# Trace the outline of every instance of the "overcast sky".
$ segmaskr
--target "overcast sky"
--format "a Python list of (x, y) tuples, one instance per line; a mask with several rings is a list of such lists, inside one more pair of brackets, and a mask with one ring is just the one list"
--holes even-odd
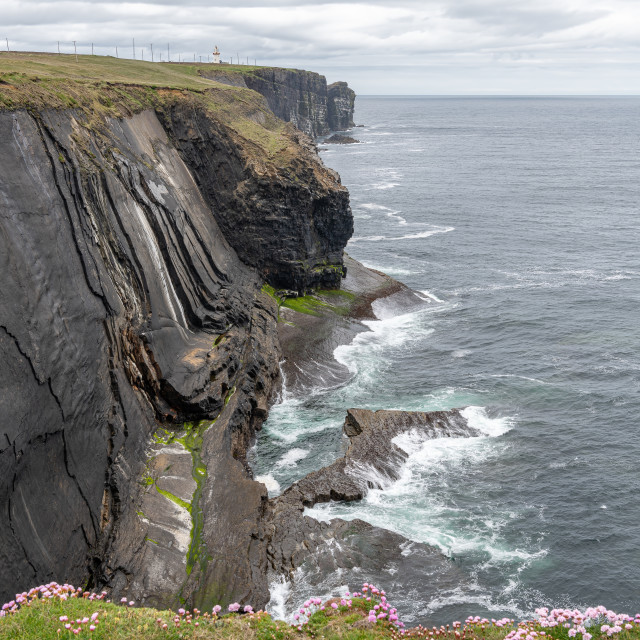
[(640, 94), (640, 0), (378, 0), (324, 3), (314, 0), (155, 0), (124, 2), (117, 0), (0, 0), (0, 37), (7, 37), (10, 49), (55, 51), (60, 39), (62, 52), (73, 52), (72, 40), (78, 42), (78, 52), (90, 53), (93, 41), (96, 53), (115, 55), (116, 44), (120, 57), (133, 57), (131, 40), (135, 37), (136, 55), (149, 59), (152, 42), (156, 61), (161, 53), (166, 61), (168, 43), (172, 59), (205, 58), (217, 44), (225, 61), (239, 54), (241, 62), (301, 68), (323, 73), (329, 81), (345, 80), (360, 94)]

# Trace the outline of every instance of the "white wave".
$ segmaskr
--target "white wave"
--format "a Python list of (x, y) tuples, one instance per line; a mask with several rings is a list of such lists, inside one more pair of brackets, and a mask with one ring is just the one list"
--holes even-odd
[(504, 434), (511, 430), (513, 425), (512, 419), (508, 417), (496, 418), (490, 418), (487, 414), (485, 408), (480, 406), (469, 406), (461, 411), (461, 413), (469, 425), (474, 428), (491, 437), (496, 437)]
[(280, 483), (270, 474), (266, 475), (255, 476), (255, 480), (265, 485), (267, 489), (270, 493), (280, 493)]
[(358, 208), (363, 208), (371, 210), (387, 211), (391, 211), (393, 210), (388, 207), (375, 203), (363, 203), (358, 205)]
[(445, 302), (439, 298), (434, 294), (427, 290), (422, 290), (417, 292), (423, 296), (427, 299), (440, 303), (441, 303)]
[(286, 581), (283, 577), (279, 576), (269, 583), (270, 600), (266, 608), (267, 612), (271, 614), (274, 619), (279, 620), (285, 620), (287, 617), (287, 608), (286, 604), (291, 592), (291, 583)]
[(276, 467), (291, 466), (297, 466), (298, 462), (308, 456), (311, 450), (297, 448), (293, 448), (288, 451), (281, 459), (276, 462)]
[(391, 240), (416, 239), (426, 238), (438, 234), (443, 233), (447, 233), (455, 230), (455, 227), (442, 227), (417, 233), (403, 236), (395, 238), (391, 238)]
[(350, 344), (338, 346), (334, 351), (334, 358), (341, 364), (347, 367), (352, 375), (358, 374), (360, 362), (363, 366), (361, 372), (373, 378), (377, 377), (376, 367), (384, 365), (384, 352), (396, 349), (409, 342), (423, 340), (435, 330), (430, 327), (424, 326), (419, 320), (419, 316), (423, 312), (423, 308), (411, 313), (397, 315), (397, 308), (393, 307), (388, 309), (382, 304), (373, 304), (375, 315), (386, 315), (383, 319), (372, 321), (362, 321), (371, 331), (359, 333)]
[(360, 237), (351, 238), (348, 244), (354, 244), (362, 241), (377, 242), (388, 239), (384, 236), (358, 236)]
[(378, 235), (374, 236), (361, 236), (353, 238), (349, 241), (349, 244), (353, 244), (364, 241), (373, 242), (378, 242), (383, 240), (394, 241), (413, 239), (423, 239), (439, 234), (447, 233), (455, 230), (455, 227), (440, 227), (408, 235), (391, 237)]
[(459, 349), (461, 350), (456, 350), (452, 352), (452, 357), (455, 358), (462, 358), (467, 356), (471, 354), (473, 350), (469, 349)]
[(394, 182), (381, 182), (372, 185), (372, 188), (378, 190), (386, 190), (394, 188), (400, 185), (400, 183)]
[(496, 374), (489, 376), (496, 378), (515, 378), (537, 383), (538, 384), (549, 385), (547, 384), (551, 384), (542, 380), (530, 377), (513, 374)]
[(391, 218), (397, 220), (400, 225), (407, 225), (407, 222), (405, 218), (399, 215), (400, 211), (396, 211), (390, 210), (386, 215)]

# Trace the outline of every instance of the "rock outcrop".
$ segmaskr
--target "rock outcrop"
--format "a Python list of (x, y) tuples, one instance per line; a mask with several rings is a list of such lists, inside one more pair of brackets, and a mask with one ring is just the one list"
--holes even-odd
[[(315, 583), (326, 582), (328, 576), (337, 569), (350, 570), (363, 566), (367, 566), (367, 576), (373, 576), (391, 563), (415, 577), (424, 590), (436, 574), (440, 585), (462, 583), (459, 573), (439, 551), (426, 545), (413, 543), (399, 535), (357, 520), (350, 522), (334, 519), (329, 522), (320, 522), (304, 514), (304, 509), (323, 502), (360, 500), (372, 489), (383, 489), (398, 479), (409, 453), (393, 442), (397, 436), (408, 434), (417, 442), (440, 438), (480, 436), (480, 432), (470, 426), (459, 410), (424, 412), (348, 409), (343, 429), (350, 442), (346, 454), (329, 466), (309, 474), (269, 502), (264, 528), (268, 541), (268, 556), (271, 569), (295, 581), (296, 570), (304, 571), (307, 583), (315, 584), (308, 574), (315, 576)], [(403, 552), (408, 546), (412, 547), (411, 561), (407, 561)], [(343, 571), (339, 577), (345, 585), (346, 577)]]
[(328, 85), (327, 90), (327, 100), (328, 122), (330, 130), (335, 131), (345, 130), (355, 126), (353, 119), (355, 100), (356, 95), (354, 91), (349, 88), (346, 82), (340, 81)]
[(218, 68), (206, 67), (199, 72), (204, 76), (223, 83), (249, 88), (263, 95), (269, 107), (278, 117), (297, 126), (300, 130), (312, 137), (317, 137), (331, 131), (344, 130), (355, 126), (353, 121), (355, 93), (345, 82), (338, 82), (328, 85), (324, 76), (307, 71), (277, 68), (249, 68), (245, 70), (223, 66)]
[[(273, 391), (279, 386), (277, 304), (262, 289), (265, 280), (290, 289), (338, 285), (342, 271), (342, 251), (352, 225), (347, 194), (334, 173), (324, 169), (300, 132), (277, 121), (250, 92), (183, 91), (106, 85), (94, 90), (87, 83), (58, 85), (56, 100), (76, 103), (76, 109), (35, 109), (50, 89), (35, 79), (21, 87), (3, 84), (11, 110), (0, 111), (0, 352), (4, 364), (0, 369), (0, 562), (0, 597), (9, 598), (16, 592), (53, 579), (111, 588), (114, 597), (125, 594), (141, 603), (169, 606), (249, 599), (258, 607), (267, 601), (266, 555), (255, 546), (267, 498), (264, 486), (251, 480), (245, 458), (247, 447), (266, 416)], [(239, 100), (246, 116), (232, 118), (225, 106)], [(23, 98), (30, 110), (17, 108)]]
[(247, 163), (244, 149), (222, 132), (217, 124), (203, 112), (194, 110), (187, 104), (177, 102), (160, 114), (164, 126), (194, 178), (224, 236), (233, 247), (243, 262), (258, 269), (264, 279), (276, 288), (290, 289), (302, 294), (315, 287), (339, 288), (343, 274), (343, 249), (354, 231), (347, 190), (340, 184), (339, 175), (323, 166), (310, 144), (291, 127), (291, 148), (283, 149), (271, 163), (254, 159)]

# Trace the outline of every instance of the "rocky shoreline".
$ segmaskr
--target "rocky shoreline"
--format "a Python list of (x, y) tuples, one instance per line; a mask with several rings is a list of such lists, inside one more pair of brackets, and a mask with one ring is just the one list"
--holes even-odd
[[(24, 77), (13, 73), (0, 77), (0, 198), (0, 253), (3, 277), (0, 293), (0, 417), (3, 426), (0, 453), (0, 555), (5, 569), (0, 576), (0, 595), (6, 599), (36, 583), (62, 579), (158, 608), (209, 607), (236, 601), (262, 608), (268, 603), (270, 575), (290, 576), (300, 567), (327, 563), (326, 545), (340, 545), (331, 562), (339, 569), (366, 564), (372, 573), (389, 557), (403, 563), (403, 538), (363, 523), (320, 523), (304, 516), (305, 505), (328, 499), (357, 499), (367, 488), (353, 474), (352, 464), (382, 464), (390, 475), (399, 453), (386, 461), (367, 435), (349, 430), (353, 445), (344, 461), (314, 474), (272, 501), (264, 485), (254, 480), (246, 456), (285, 376), (289, 388), (300, 393), (316, 384), (343, 385), (350, 373), (332, 357), (336, 346), (350, 342), (381, 303), (409, 310), (427, 303), (402, 284), (342, 254), (354, 227), (347, 193), (337, 174), (323, 165), (311, 138), (275, 117), (265, 104), (290, 81), (286, 104), (304, 84), (331, 107), (313, 114), (313, 126), (325, 131), (336, 117), (344, 129), (352, 121), (353, 93), (342, 82), (328, 89), (322, 76), (276, 70), (259, 73), (262, 95), (242, 86), (213, 83), (199, 70), (165, 79), (163, 66), (144, 67), (144, 73), (157, 74), (145, 85), (124, 79), (144, 77), (136, 62), (108, 61), (118, 82), (104, 82), (108, 69), (87, 57), (51, 82), (28, 76), (32, 58), (58, 75), (62, 59), (44, 54), (12, 54), (3, 58), (26, 70)], [(452, 567), (432, 548), (415, 546), (445, 573)], [(388, 425), (377, 427), (384, 442), (400, 431)]]

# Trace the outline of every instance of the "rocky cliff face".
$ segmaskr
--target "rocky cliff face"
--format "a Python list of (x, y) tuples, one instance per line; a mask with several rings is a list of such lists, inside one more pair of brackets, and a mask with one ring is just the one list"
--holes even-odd
[(225, 138), (207, 115), (178, 102), (161, 114), (163, 124), (195, 179), (221, 230), (243, 262), (258, 269), (265, 280), (275, 287), (297, 291), (301, 294), (314, 287), (339, 288), (343, 272), (342, 251), (354, 231), (347, 190), (340, 185), (339, 176), (322, 165), (309, 141), (291, 126), (289, 130), (293, 146), (281, 151), (269, 162), (254, 158), (248, 164), (238, 144)]
[(355, 93), (348, 86), (346, 82), (337, 82), (327, 86), (325, 77), (312, 72), (288, 69), (272, 68), (256, 68), (244, 73), (235, 72), (224, 67), (208, 68), (200, 72), (207, 77), (221, 82), (249, 88), (263, 95), (270, 109), (280, 118), (287, 122), (292, 122), (298, 128), (312, 137), (317, 137), (331, 131), (347, 129), (354, 126), (353, 120)]
[[(107, 117), (90, 109), (0, 112), (0, 355), (0, 437), (0, 598), (52, 579), (108, 586), (141, 602), (166, 606), (184, 602), (207, 604), (248, 597), (248, 585), (254, 584), (265, 597), (266, 561), (251, 556), (256, 525), (267, 503), (265, 486), (252, 481), (243, 458), (248, 444), (267, 413), (269, 398), (279, 382), (275, 302), (260, 289), (265, 277), (276, 286), (300, 289), (315, 285), (336, 286), (342, 270), (342, 249), (352, 230), (346, 191), (291, 128), (280, 129), (257, 103), (243, 124), (220, 119), (205, 94), (163, 90), (140, 93), (135, 104), (152, 103), (156, 106), (124, 117)], [(243, 94), (235, 94), (228, 101), (252, 101)], [(104, 89), (105, 101), (122, 90)], [(267, 137), (262, 147), (251, 140)]]

